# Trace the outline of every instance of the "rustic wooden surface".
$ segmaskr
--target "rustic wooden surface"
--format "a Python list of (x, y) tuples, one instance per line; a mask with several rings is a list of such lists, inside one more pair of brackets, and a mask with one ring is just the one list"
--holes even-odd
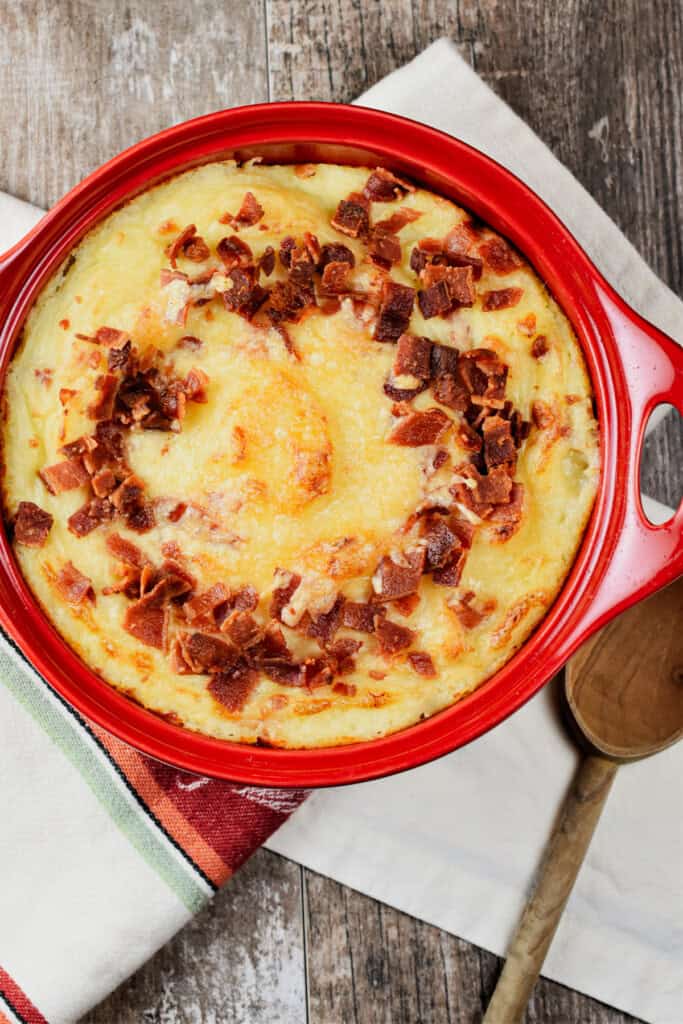
[[(448, 34), (481, 75), (535, 129), (612, 216), (664, 280), (679, 294), (683, 293), (683, 97), (683, 10), (679, 0), (462, 0), (243, 0), (239, 4), (181, 0), (57, 0), (17, 0), (0, 6), (0, 187), (37, 204), (49, 205), (82, 176), (123, 147), (171, 123), (218, 108), (268, 99), (351, 99), (441, 35)], [(500, 965), (494, 956), (261, 850), (200, 917), (81, 1024), (447, 1024), (474, 1024), (479, 1021)], [(526, 1016), (529, 1024), (621, 1024), (634, 1019), (545, 980), (538, 985)], [(646, 444), (643, 478), (646, 491), (674, 505), (683, 490), (683, 431), (673, 417)]]

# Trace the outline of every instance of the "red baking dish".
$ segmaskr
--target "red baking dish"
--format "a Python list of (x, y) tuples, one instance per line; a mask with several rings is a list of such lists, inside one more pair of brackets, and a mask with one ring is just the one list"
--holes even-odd
[(322, 161), (386, 166), (456, 200), (513, 241), (533, 264), (571, 320), (587, 360), (595, 392), (602, 437), (602, 474), (596, 505), (576, 562), (556, 602), (532, 637), (496, 675), (456, 705), (415, 726), (376, 741), (324, 749), (289, 751), (227, 743), (172, 726), (119, 694), (85, 666), (52, 628), (24, 583), (4, 531), (0, 539), (0, 623), (53, 688), (82, 714), (148, 755), (190, 771), (249, 784), (288, 787), (312, 787), (357, 782), (414, 767), (462, 746), (507, 718), (555, 674), (581, 642), (610, 617), (683, 574), (683, 505), (668, 523), (655, 528), (644, 518), (639, 497), (639, 462), (644, 429), (652, 408), (667, 401), (683, 412), (683, 350), (626, 305), (610, 287), (562, 223), (526, 185), (494, 161), (452, 137), (400, 117), (360, 107), (314, 103), (283, 103), (231, 109), (181, 124), (135, 145), (90, 175), (41, 220), (35, 229), (0, 259), (0, 372), (4, 373), (28, 311), (39, 289), (85, 232), (112, 209), (159, 180), (200, 163), (227, 157), (262, 157), (267, 163)]

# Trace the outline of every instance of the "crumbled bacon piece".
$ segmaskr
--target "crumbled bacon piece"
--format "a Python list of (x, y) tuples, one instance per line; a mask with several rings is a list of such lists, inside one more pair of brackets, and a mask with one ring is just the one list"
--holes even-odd
[(155, 526), (155, 517), (152, 507), (144, 499), (144, 482), (133, 474), (129, 474), (112, 494), (110, 499), (113, 506), (126, 520), (128, 527), (138, 532), (145, 532)]
[(122, 348), (129, 339), (129, 335), (124, 331), (106, 326), (102, 326), (96, 330), (95, 335), (76, 334), (76, 337), (81, 340), (85, 340), (109, 348)]
[(125, 515), (140, 505), (143, 499), (144, 487), (144, 482), (138, 477), (133, 474), (129, 474), (122, 482), (112, 496), (112, 502), (117, 511)]
[(431, 364), (432, 342), (427, 337), (420, 337), (407, 333), (403, 333), (398, 340), (395, 359), (393, 367), (393, 371), (396, 376), (409, 375), (423, 381), (429, 380), (431, 375)]
[(484, 445), (484, 456), (486, 465), (489, 470), (496, 466), (505, 465), (510, 466), (513, 472), (516, 462), (516, 447), (512, 436), (510, 422), (496, 415), (487, 417), (482, 426)]
[(531, 350), (532, 356), (536, 359), (540, 359), (549, 352), (549, 347), (547, 339), (545, 335), (538, 335), (534, 340)]
[(488, 521), (491, 525), (494, 538), (498, 542), (505, 542), (516, 533), (521, 524), (523, 512), (524, 496), (524, 484), (513, 482), (510, 490), (509, 501), (505, 504), (499, 504), (494, 508)]
[(453, 267), (438, 265), (427, 265), (419, 274), (425, 286), (418, 294), (418, 304), (425, 320), (439, 314), (443, 316), (460, 307), (473, 305), (475, 297), (471, 267)]
[(340, 294), (348, 291), (348, 276), (352, 266), (347, 261), (333, 261), (326, 264), (323, 270), (321, 284), (321, 290), (326, 294)]
[(462, 223), (457, 225), (449, 231), (442, 241), (443, 250), (448, 257), (453, 258), (460, 258), (468, 255), (476, 239), (476, 235), (467, 223)]
[(331, 609), (327, 612), (310, 617), (306, 631), (308, 636), (317, 640), (323, 646), (327, 646), (331, 641), (337, 631), (342, 624), (345, 600), (342, 595), (338, 595)]
[(412, 447), (435, 444), (442, 438), (452, 425), (452, 420), (441, 410), (437, 408), (431, 408), (425, 411), (413, 411), (402, 417), (393, 429), (389, 437), (390, 443)]
[(123, 620), (123, 628), (142, 643), (164, 651), (167, 646), (169, 614), (164, 582), (160, 581), (150, 592), (141, 597), (127, 608)]
[(183, 254), (185, 258), (192, 262), (201, 263), (208, 259), (210, 252), (209, 247), (201, 236), (194, 236), (183, 246)]
[(433, 570), (432, 575), (432, 580), (437, 584), (454, 587), (458, 585), (461, 579), (463, 570), (467, 555), (466, 549), (455, 549), (443, 565)]
[(276, 621), (270, 621), (266, 627), (261, 638), (250, 653), (250, 657), (259, 665), (276, 661), (290, 660), (291, 655), (281, 628)]
[(374, 594), (374, 600), (384, 602), (396, 600), (416, 592), (424, 569), (425, 559), (425, 553), (423, 549), (418, 549), (403, 556), (404, 564), (400, 564), (387, 555), (382, 558), (372, 578), (372, 583)]
[(57, 495), (69, 490), (79, 487), (88, 482), (89, 476), (80, 458), (75, 457), (41, 469), (39, 475), (51, 494)]
[(262, 207), (254, 195), (248, 190), (245, 195), (240, 208), (234, 219), (237, 223), (243, 226), (251, 226), (257, 223), (263, 217), (264, 211)]
[(244, 650), (254, 645), (262, 636), (261, 628), (251, 612), (235, 610), (225, 619), (221, 626), (221, 632), (227, 634), (231, 641), (239, 647)]
[(272, 618), (282, 621), (282, 611), (289, 603), (294, 593), (301, 583), (301, 576), (294, 573), (289, 573), (285, 582), (273, 589), (269, 613)]
[(177, 258), (181, 255), (193, 262), (202, 262), (208, 258), (210, 254), (209, 249), (204, 239), (196, 234), (196, 226), (192, 224), (186, 227), (176, 238), (167, 249), (167, 254), (173, 268), (177, 267)]
[(76, 606), (81, 604), (86, 600), (95, 604), (95, 594), (91, 580), (76, 568), (71, 561), (67, 561), (60, 570), (56, 578), (56, 587), (63, 598), (70, 604)]
[(446, 282), (453, 307), (468, 307), (474, 304), (475, 296), (472, 268), (468, 266), (462, 267), (440, 266), (429, 266), (423, 272), (422, 277), (428, 286), (442, 280)]
[(276, 282), (270, 293), (269, 300), (265, 310), (266, 314), (275, 326), (287, 321), (296, 323), (300, 320), (306, 308), (315, 304), (315, 297), (310, 290), (302, 288), (291, 282)]
[(235, 590), (231, 590), (228, 604), (229, 610), (250, 611), (256, 609), (259, 600), (259, 596), (255, 588), (250, 585), (244, 585)]
[(495, 311), (510, 308), (516, 306), (522, 298), (525, 291), (521, 288), (512, 287), (498, 290), (491, 290), (484, 293), (482, 301), (482, 307), (483, 311)]
[(326, 655), (320, 655), (314, 657), (306, 658), (300, 666), (301, 678), (300, 676), (301, 685), (306, 686), (310, 690), (329, 684), (333, 681), (334, 675), (335, 663)]
[(431, 359), (431, 376), (436, 379), (446, 374), (455, 375), (458, 369), (458, 363), (459, 351), (454, 347), (434, 343), (432, 348)]
[(81, 537), (88, 534), (105, 522), (114, 518), (115, 509), (108, 498), (94, 498), (70, 516), (67, 522), (68, 528), (74, 535)]
[(291, 236), (287, 236), (281, 240), (279, 248), (279, 258), (281, 263), (285, 269), (289, 270), (291, 263), (291, 256), (293, 251), (296, 247), (296, 240)]
[(219, 241), (217, 247), (217, 254), (223, 263), (226, 269), (231, 269), (238, 266), (243, 267), (251, 265), (253, 258), (253, 254), (250, 247), (246, 242), (234, 235), (224, 238)]
[(390, 376), (385, 381), (383, 385), (383, 392), (396, 403), (406, 403), (410, 401), (419, 394), (426, 390), (429, 385), (429, 381), (416, 381), (415, 385), (411, 387), (398, 387), (394, 377)]
[(389, 280), (383, 284), (377, 324), (374, 336), (376, 341), (387, 342), (395, 342), (407, 330), (414, 303), (415, 295), (414, 289), (396, 282)]
[(488, 240), (479, 246), (478, 253), (493, 272), (499, 275), (506, 275), (518, 269), (523, 265), (521, 260), (517, 254), (505, 240), (499, 237), (495, 237)]
[(107, 536), (105, 543), (108, 549), (112, 555), (119, 560), (130, 566), (141, 569), (146, 565), (150, 564), (147, 556), (133, 543), (124, 538), (117, 533), (112, 533)]
[(104, 467), (93, 475), (91, 481), (92, 488), (96, 496), (101, 498), (109, 495), (116, 489), (118, 482), (116, 477), (112, 470), (107, 467)]
[(207, 390), (210, 379), (206, 373), (200, 368), (195, 367), (191, 368), (182, 384), (183, 390), (187, 399), (196, 403), (201, 404), (208, 402), (208, 397)]
[(478, 498), (481, 502), (496, 505), (510, 501), (512, 482), (507, 467), (503, 466), (497, 466), (489, 470), (486, 476), (482, 477), (478, 482), (476, 493)]
[(265, 661), (259, 665), (264, 674), (273, 681), (285, 685), (297, 687), (307, 686), (305, 672), (303, 665), (295, 661), (282, 660)]
[(370, 603), (360, 602), (346, 601), (343, 608), (342, 625), (348, 628), (365, 633), (370, 633), (374, 632), (374, 617), (377, 612), (377, 608)]
[(414, 631), (378, 615), (375, 618), (375, 631), (379, 644), (380, 654), (387, 656), (391, 656), (410, 646), (414, 641), (417, 635)]
[(95, 383), (95, 387), (100, 392), (95, 401), (88, 406), (88, 415), (95, 420), (108, 420), (112, 417), (118, 384), (118, 378), (113, 374), (106, 374), (99, 377)]
[(197, 626), (215, 626), (216, 622), (214, 615), (216, 609), (230, 598), (230, 592), (226, 586), (219, 582), (201, 593), (194, 596), (184, 603), (183, 612), (188, 621)]
[(411, 615), (419, 604), (420, 600), (418, 593), (413, 593), (397, 599), (392, 602), (394, 608), (402, 615), (406, 617)]
[(322, 250), (317, 236), (308, 231), (304, 231), (303, 236), (304, 245), (310, 256), (315, 266), (317, 267), (319, 263)]
[(332, 227), (344, 234), (355, 238), (367, 236), (369, 225), (368, 202), (361, 194), (353, 193), (348, 198), (340, 201), (336, 211), (331, 220)]
[(479, 348), (462, 354), (458, 363), (458, 372), (470, 392), (472, 404), (502, 409), (504, 405), (504, 399), (508, 368), (493, 350)]
[(452, 303), (447, 283), (445, 280), (440, 280), (434, 284), (419, 291), (417, 296), (419, 309), (422, 315), (425, 319), (430, 319), (435, 316), (445, 316), (452, 311)]
[(463, 547), (467, 549), (471, 548), (475, 533), (475, 527), (470, 521), (462, 517), (456, 513), (450, 516), (449, 521), (449, 526), (457, 536)]
[(395, 234), (408, 224), (416, 220), (422, 216), (422, 212), (408, 207), (405, 207), (394, 212), (388, 217), (377, 222), (374, 226), (376, 230), (380, 230)]
[(338, 681), (333, 684), (332, 688), (333, 692), (342, 695), (340, 696), (353, 697), (357, 695), (357, 688), (354, 684), (350, 684), (342, 681)]
[(211, 696), (231, 713), (237, 713), (241, 711), (248, 700), (258, 681), (258, 674), (241, 658), (230, 670), (217, 672), (212, 676), (207, 688)]
[(128, 369), (128, 365), (131, 361), (132, 349), (132, 344), (130, 340), (127, 340), (122, 347), (113, 347), (109, 349), (107, 360), (107, 365), (110, 372), (124, 371)]
[(353, 671), (355, 667), (354, 655), (363, 647), (362, 641), (355, 640), (350, 638), (342, 638), (329, 645), (327, 653), (334, 671), (339, 674), (347, 674)]
[(433, 393), (436, 400), (443, 405), (455, 411), (463, 412), (468, 408), (470, 397), (468, 392), (464, 384), (452, 374), (443, 374), (436, 379), (433, 388)]
[(427, 652), (411, 652), (408, 656), (409, 663), (416, 673), (425, 678), (435, 678), (437, 674), (432, 658)]
[(355, 258), (353, 252), (345, 245), (341, 243), (329, 243), (322, 246), (318, 261), (318, 270), (323, 271), (328, 264), (340, 262), (347, 263), (351, 269), (355, 266)]
[(417, 245), (411, 250), (410, 261), (410, 267), (415, 273), (419, 275), (429, 262), (429, 255)]
[(389, 269), (391, 265), (400, 261), (402, 256), (400, 241), (397, 235), (375, 227), (368, 240), (368, 248), (371, 261), (385, 269)]
[(426, 542), (425, 572), (429, 572), (445, 565), (453, 552), (462, 546), (457, 533), (450, 527), (448, 519), (436, 514), (428, 514), (423, 519), (421, 525), (421, 533)]
[(248, 319), (252, 317), (268, 297), (268, 291), (255, 281), (255, 273), (253, 267), (242, 267), (236, 266), (228, 271), (227, 276), (231, 285), (225, 290), (220, 292), (225, 308), (230, 311), (238, 313)]
[(273, 273), (275, 266), (275, 249), (271, 246), (267, 246), (259, 259), (259, 269), (263, 272), (265, 276), (269, 276)]
[(316, 261), (307, 247), (297, 245), (290, 251), (289, 272), (289, 280), (294, 284), (303, 288), (310, 289), (312, 282), (316, 264)]
[(415, 191), (414, 185), (383, 168), (378, 167), (370, 175), (363, 189), (363, 194), (367, 200), (378, 202), (390, 202), (401, 197), (406, 193)]
[(27, 547), (42, 548), (53, 524), (53, 516), (31, 501), (21, 501), (19, 505), (13, 523), (14, 541)]
[(536, 317), (534, 313), (529, 313), (521, 320), (516, 325), (518, 331), (523, 334), (530, 337), (534, 334), (536, 327)]
[(470, 424), (463, 420), (456, 425), (455, 431), (459, 444), (468, 451), (476, 453), (481, 451), (483, 444), (482, 437)]
[(199, 632), (194, 632), (190, 634), (180, 634), (180, 641), (183, 654), (190, 668), (196, 673), (228, 671), (240, 660), (240, 655), (234, 644), (218, 637)]

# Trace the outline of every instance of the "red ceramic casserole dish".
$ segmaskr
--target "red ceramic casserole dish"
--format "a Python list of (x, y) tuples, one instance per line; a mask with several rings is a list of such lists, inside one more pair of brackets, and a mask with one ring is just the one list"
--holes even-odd
[(358, 107), (313, 103), (255, 105), (220, 112), (176, 126), (132, 147), (89, 176), (50, 211), (30, 234), (0, 259), (0, 373), (4, 373), (28, 311), (39, 289), (85, 232), (112, 209), (159, 180), (194, 165), (216, 159), (261, 157), (268, 162), (329, 162), (384, 165), (465, 206), (508, 238), (526, 255), (566, 312), (583, 348), (593, 382), (602, 436), (602, 474), (595, 508), (576, 562), (559, 596), (536, 632), (504, 668), (465, 699), (422, 723), (379, 740), (342, 747), (289, 751), (227, 743), (172, 726), (124, 697), (85, 667), (48, 622), (22, 579), (5, 534), (0, 537), (0, 623), (45, 678), (79, 712), (145, 753), (190, 771), (250, 784), (290, 787), (342, 784), (373, 778), (416, 766), (465, 744), (508, 717), (558, 671), (579, 644), (610, 617), (683, 573), (683, 506), (665, 526), (652, 527), (642, 513), (639, 496), (639, 462), (644, 428), (653, 407), (669, 401), (683, 411), (683, 350), (627, 306), (610, 287), (562, 223), (527, 186), (488, 157), (447, 135), (397, 116)]

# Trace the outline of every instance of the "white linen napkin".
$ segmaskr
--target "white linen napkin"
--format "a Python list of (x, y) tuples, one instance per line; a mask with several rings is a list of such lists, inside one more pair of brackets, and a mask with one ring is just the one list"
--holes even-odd
[[(556, 814), (578, 760), (557, 715), (557, 688), (551, 685), (505, 723), (475, 743), (432, 764), (390, 779), (315, 793), (265, 845), (343, 883), (501, 955), (517, 921)], [(683, 746), (621, 770), (543, 971), (547, 976), (656, 1024), (682, 1024), (683, 1004)], [(643, 316), (683, 343), (683, 304), (651, 271), (608, 216), (538, 138), (472, 71), (449, 41), (441, 39), (404, 68), (388, 76), (361, 97), (360, 103), (412, 117), (448, 132), (486, 152), (524, 179), (559, 215), (613, 285)], [(672, 511), (646, 500), (646, 512), (653, 521), (665, 522)]]
[[(394, 779), (313, 794), (267, 846), (372, 896), (499, 953), (503, 952), (561, 799), (576, 764), (576, 756), (557, 719), (553, 688), (548, 687), (509, 721), (464, 750)], [(670, 808), (683, 806), (683, 750), (678, 749), (621, 770), (596, 838), (547, 963), (544, 974), (657, 1024), (680, 1024), (683, 990), (679, 968), (683, 958), (682, 829)], [(561, 216), (616, 288), (644, 315), (681, 341), (683, 305), (651, 272), (608, 217), (538, 139), (472, 72), (449, 42), (441, 39), (405, 68), (393, 74), (363, 96), (361, 102), (414, 117), (444, 129), (494, 156), (532, 185)], [(0, 252), (13, 244), (40, 218), (41, 211), (0, 192)], [(646, 502), (647, 515), (662, 522), (671, 514), (662, 505)], [(136, 938), (151, 956), (160, 937), (152, 934)]]

